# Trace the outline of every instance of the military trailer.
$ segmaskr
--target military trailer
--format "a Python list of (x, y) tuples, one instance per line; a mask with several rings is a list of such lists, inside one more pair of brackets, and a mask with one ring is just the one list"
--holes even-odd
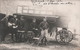
[[(25, 26), (26, 29), (25, 29), (25, 32), (26, 32), (27, 36), (25, 35), (25, 39), (26, 39), (26, 37), (28, 37), (28, 36), (31, 37), (33, 39), (35, 36), (34, 35), (35, 33), (32, 31), (30, 32), (30, 23), (31, 23), (33, 18), (35, 18), (36, 19), (36, 22), (38, 26), (39, 26), (40, 22), (43, 20), (44, 17), (46, 17), (47, 18), (47, 21), (49, 23), (49, 31), (48, 31), (50, 33), (51, 36), (53, 32), (57, 32), (55, 33), (55, 40), (61, 44), (66, 44), (72, 41), (73, 38), (73, 35), (71, 31), (67, 30), (67, 34), (66, 33), (59, 33), (61, 30), (58, 30), (58, 28), (66, 28), (67, 29), (66, 27), (63, 27), (62, 21), (61, 23), (60, 16), (57, 15), (41, 15), (41, 14), (31, 14), (31, 13), (27, 13), (27, 14), (19, 14), (19, 13), (14, 13), (13, 15), (17, 15), (18, 18), (20, 18), (22, 16), (24, 17), (26, 25)], [(41, 34), (39, 29), (39, 27), (38, 27), (38, 30), (39, 31), (38, 34), (40, 35)], [(22, 32), (22, 33), (24, 33)], [(30, 34), (30, 33), (32, 33)], [(61, 36), (62, 35), (62, 36)]]

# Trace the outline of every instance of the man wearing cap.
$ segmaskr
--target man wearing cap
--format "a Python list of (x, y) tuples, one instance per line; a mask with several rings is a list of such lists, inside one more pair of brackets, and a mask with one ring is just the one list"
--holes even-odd
[(36, 19), (34, 17), (31, 24), (30, 23), (31, 28), (31, 32), (32, 30), (35, 34), (35, 37), (39, 36), (38, 35), (38, 27), (36, 23)]
[(14, 42), (14, 35), (15, 33), (15, 38), (17, 42), (17, 26), (18, 28), (17, 20), (18, 20), (16, 15), (12, 15), (14, 16), (9, 16), (8, 20), (8, 24), (9, 30), (11, 34), (11, 38)]
[[(44, 18), (43, 19), (43, 20), (40, 24), (39, 26), (41, 30), (40, 43), (44, 37), (46, 38), (48, 34), (48, 30), (49, 26), (48, 22), (46, 20), (48, 19)], [(46, 45), (47, 40), (47, 38), (45, 43)]]

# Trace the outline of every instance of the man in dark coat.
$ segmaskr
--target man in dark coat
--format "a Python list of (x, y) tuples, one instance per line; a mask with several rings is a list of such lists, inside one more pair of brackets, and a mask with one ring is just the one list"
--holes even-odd
[(31, 31), (33, 31), (35, 33), (35, 37), (39, 36), (38, 35), (38, 27), (36, 21), (36, 19), (34, 17), (31, 24), (30, 23)]
[[(24, 35), (25, 31), (25, 21), (23, 17), (22, 15), (18, 21), (18, 31), (22, 31), (23, 32), (18, 32), (18, 39), (19, 41), (23, 41), (25, 37), (25, 33)], [(22, 38), (22, 36), (23, 36), (23, 37)]]
[[(15, 41), (17, 41), (17, 33), (18, 21), (17, 23), (18, 20), (16, 15), (12, 15), (14, 16), (9, 16), (8, 21), (9, 32), (11, 33), (11, 38), (14, 42), (14, 37), (15, 37)], [(15, 33), (15, 36), (14, 35)]]
[(48, 19), (44, 18), (43, 19), (43, 20), (40, 24), (39, 26), (41, 30), (40, 42), (39, 40), (40, 44), (42, 40), (45, 36), (46, 43), (45, 41), (45, 45), (47, 42), (47, 38), (46, 40), (48, 33), (49, 25), (47, 21), (46, 20)]

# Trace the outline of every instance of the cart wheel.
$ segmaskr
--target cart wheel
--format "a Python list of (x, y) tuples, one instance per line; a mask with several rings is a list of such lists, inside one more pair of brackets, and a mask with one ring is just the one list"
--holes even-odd
[(55, 37), (57, 42), (61, 43), (60, 34), (57, 34), (56, 37)]
[(72, 32), (68, 30), (68, 38), (67, 36), (68, 40), (68, 43), (72, 41), (73, 40), (73, 36)]
[(67, 44), (72, 41), (73, 37), (73, 35), (71, 31), (66, 31), (69, 33), (67, 34), (64, 33), (60, 34), (60, 33), (56, 35), (56, 41), (60, 43), (61, 44)]

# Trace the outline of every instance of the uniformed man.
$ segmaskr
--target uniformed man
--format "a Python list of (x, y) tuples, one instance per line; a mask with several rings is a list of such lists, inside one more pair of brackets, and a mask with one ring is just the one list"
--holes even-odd
[(11, 33), (11, 38), (14, 42), (14, 37), (13, 39), (15, 33), (15, 39), (17, 42), (17, 31), (18, 23), (17, 22), (18, 20), (16, 15), (12, 15), (14, 16), (9, 16), (8, 21), (9, 32)]
[[(41, 22), (39, 26), (41, 30), (40, 43), (44, 37), (46, 38), (48, 34), (49, 25), (47, 21), (45, 20), (47, 20), (46, 17), (42, 19), (44, 20)], [(44, 40), (46, 40), (45, 45), (47, 43), (47, 39)]]
[(18, 26), (19, 31), (21, 29), (22, 30), (23, 29), (25, 24), (25, 21), (22, 15), (18, 21), (18, 23), (19, 21)]
[(35, 37), (39, 36), (38, 35), (38, 27), (36, 23), (36, 19), (34, 17), (31, 24), (30, 23), (31, 31), (33, 31), (35, 33)]
[(22, 15), (18, 21), (18, 31), (22, 31), (23, 32), (18, 32), (18, 40), (20, 41), (25, 40), (21, 38), (25, 38), (21, 36), (23, 35), (24, 37), (25, 27), (24, 29), (25, 23), (25, 21)]

